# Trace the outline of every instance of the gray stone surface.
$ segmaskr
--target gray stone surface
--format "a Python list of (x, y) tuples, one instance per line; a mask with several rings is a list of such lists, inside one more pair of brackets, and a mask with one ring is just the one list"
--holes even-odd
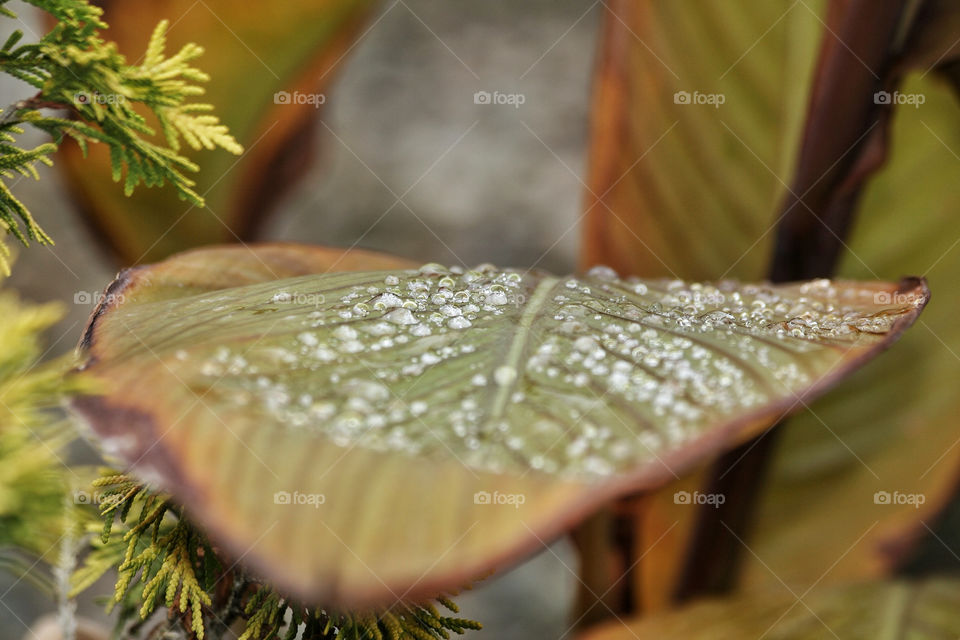
[[(587, 101), (599, 11), (587, 2), (540, 0), (521, 3), (457, 1), (453, 2), (391, 2), (378, 23), (359, 44), (330, 95), (320, 132), (321, 160), (290, 200), (272, 236), (285, 239), (322, 238), (333, 244), (367, 246), (430, 261), (530, 265), (565, 271), (574, 266), (587, 124)], [(474, 103), (477, 91), (520, 94), (523, 105)]]
[[(329, 97), (319, 129), (320, 156), (301, 185), (288, 195), (266, 237), (390, 251), (423, 261), (541, 267), (565, 273), (575, 265), (587, 126), (587, 102), (601, 5), (585, 0), (403, 0), (387, 0), (376, 22), (357, 45)], [(10, 286), (18, 288), (27, 299), (66, 301), (70, 314), (51, 337), (55, 354), (73, 347), (90, 307), (73, 299), (101, 289), (119, 267), (102, 256), (76, 217), (55, 170), (43, 170), (43, 182), (21, 181), (14, 188), (58, 241), (55, 250), (33, 247), (21, 252)], [(488, 580), (460, 598), (464, 614), (482, 620), (488, 630), (475, 636), (504, 640), (533, 640), (565, 637), (568, 606), (575, 589), (574, 560), (567, 544), (559, 544), (518, 568)], [(25, 624), (51, 607), (31, 589), (0, 573), (0, 640), (19, 638)], [(523, 95), (523, 105), (475, 103), (475, 92)], [(17, 83), (0, 82), (4, 104), (30, 93)], [(40, 28), (25, 12), (28, 33)], [(97, 613), (90, 601), (82, 609)]]

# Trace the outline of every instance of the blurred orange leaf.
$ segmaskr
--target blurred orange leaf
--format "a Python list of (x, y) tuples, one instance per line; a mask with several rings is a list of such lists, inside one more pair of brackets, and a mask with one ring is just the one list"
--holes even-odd
[(580, 640), (635, 640), (639, 638), (680, 638), (684, 640), (739, 640), (747, 638), (765, 638), (769, 640), (809, 640), (830, 637), (846, 640), (875, 640), (879, 638), (909, 638), (917, 640), (931, 640), (953, 638), (960, 623), (960, 582), (948, 578), (919, 582), (886, 582), (859, 584), (792, 594), (751, 593), (726, 600), (709, 600), (645, 619), (611, 622), (580, 636)]
[[(828, 16), (825, 3), (751, 2), (738, 6), (651, 1), (610, 3), (594, 97), (593, 126), (583, 265), (611, 264), (629, 274), (695, 277), (810, 277), (810, 271), (830, 271), (840, 249), (839, 274), (855, 278), (881, 278), (903, 273), (928, 273), (934, 286), (950, 287), (960, 272), (954, 249), (958, 232), (954, 212), (960, 200), (956, 176), (960, 131), (955, 98), (935, 70), (956, 75), (955, 8), (949, 2), (927, 2), (908, 30), (897, 24), (903, 4), (886, 2), (865, 28), (861, 2), (834, 3)], [(956, 395), (951, 384), (960, 370), (956, 301), (944, 300), (895, 354), (871, 365), (787, 424), (762, 493), (756, 527), (741, 548), (748, 585), (794, 584), (882, 575), (903, 558), (917, 533), (953, 490), (960, 453), (956, 445)], [(670, 604), (683, 555), (672, 571), (664, 560), (645, 584), (662, 586), (640, 597), (655, 607)], [(797, 235), (812, 230), (809, 240), (792, 242), (792, 272), (771, 268), (777, 234)], [(926, 504), (874, 504), (876, 492), (923, 493)], [(892, 111), (873, 89), (914, 100)], [(800, 221), (790, 229), (777, 226), (784, 211)], [(850, 213), (859, 200), (861, 222), (851, 225)], [(688, 518), (669, 535), (687, 535)]]

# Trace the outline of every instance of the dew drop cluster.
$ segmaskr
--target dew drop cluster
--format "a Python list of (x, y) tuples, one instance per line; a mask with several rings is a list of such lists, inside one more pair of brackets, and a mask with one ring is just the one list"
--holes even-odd
[(301, 277), (238, 289), (243, 294), (224, 295), (211, 323), (224, 325), (217, 345), (178, 351), (171, 365), (178, 376), (225, 410), (250, 412), (283, 430), (316, 436), (333, 445), (453, 459), (480, 470), (508, 473), (538, 472), (578, 478), (601, 478), (652, 461), (701, 436), (707, 427), (763, 407), (776, 397), (790, 399), (840, 362), (851, 348), (861, 348), (881, 339), (903, 312), (922, 301), (901, 298), (878, 305), (878, 290), (822, 281), (783, 286), (626, 279), (601, 266), (580, 277), (557, 277), (484, 265), (470, 270), (429, 264), (417, 270)]

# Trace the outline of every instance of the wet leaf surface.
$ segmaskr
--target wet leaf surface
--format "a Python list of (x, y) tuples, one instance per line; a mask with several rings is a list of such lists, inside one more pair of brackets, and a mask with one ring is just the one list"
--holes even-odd
[[(85, 376), (97, 378), (107, 392), (74, 402), (107, 451), (178, 497), (228, 551), (304, 598), (355, 605), (423, 594), (463, 583), (541, 545), (615, 495), (664, 484), (694, 465), (756, 433), (878, 352), (914, 320), (928, 298), (922, 280), (894, 284), (815, 281), (781, 286), (624, 279), (604, 267), (577, 278), (482, 266), (470, 271), (427, 264), (417, 269), (326, 273), (337, 253), (289, 245), (260, 247), (232, 272), (218, 250), (198, 251), (125, 273), (110, 287), (84, 338)], [(314, 269), (320, 273), (275, 279), (272, 267), (285, 261), (294, 274)]]

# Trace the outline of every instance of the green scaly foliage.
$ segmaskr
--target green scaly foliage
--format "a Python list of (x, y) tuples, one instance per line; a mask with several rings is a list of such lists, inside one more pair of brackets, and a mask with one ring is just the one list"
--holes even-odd
[(68, 357), (40, 363), (44, 351), (42, 334), (62, 317), (63, 309), (57, 304), (36, 305), (22, 302), (14, 292), (0, 289), (0, 570), (7, 571), (53, 595), (56, 588), (51, 575), (37, 568), (38, 560), (55, 558), (60, 535), (64, 530), (64, 497), (68, 490), (69, 476), (61, 455), (63, 446), (73, 438), (73, 431), (57, 410), (61, 400), (66, 394), (84, 390), (76, 388), (76, 379), (65, 381), (64, 374), (73, 363)]
[[(228, 627), (240, 626), (239, 640), (294, 640), (298, 635), (305, 640), (441, 640), (482, 626), (474, 621), (442, 614), (433, 604), (399, 603), (386, 611), (338, 612), (300, 605), (286, 598), (269, 585), (243, 573), (236, 565), (223, 562), (203, 535), (166, 496), (152, 492), (138, 479), (106, 469), (93, 486), (100, 518), (88, 521), (87, 530), (96, 535), (91, 552), (73, 578), (73, 594), (87, 589), (107, 572), (117, 569), (119, 576), (108, 608), (120, 607), (116, 637), (133, 639), (154, 612), (164, 606), (170, 614), (156, 628), (199, 640), (220, 637)], [(452, 613), (459, 612), (456, 603), (442, 594), (436, 601)]]
[(43, 352), (41, 334), (62, 316), (62, 308), (57, 304), (34, 305), (21, 302), (14, 292), (0, 290), (0, 548), (19, 548), (38, 555), (48, 552), (55, 544), (62, 527), (63, 496), (66, 491), (64, 469), (56, 449), (71, 437), (66, 425), (50, 416), (63, 394), (71, 391), (63, 375), (70, 363), (62, 359), (43, 364), (37, 364)]
[[(85, 0), (25, 0), (55, 17), (56, 25), (36, 43), (22, 43), (24, 33), (15, 30), (0, 48), (0, 71), (33, 86), (38, 92), (31, 98), (9, 105), (0, 112), (0, 226), (26, 245), (31, 239), (45, 245), (53, 243), (20, 200), (12, 194), (10, 182), (21, 177), (38, 178), (37, 165), (52, 165), (51, 156), (66, 137), (75, 140), (85, 154), (89, 142), (109, 145), (114, 181), (123, 181), (127, 195), (138, 185), (155, 186), (172, 185), (182, 199), (203, 207), (203, 198), (193, 190), (195, 183), (185, 174), (197, 171), (198, 166), (180, 153), (181, 140), (194, 149), (223, 149), (238, 155), (243, 149), (213, 113), (211, 104), (189, 102), (204, 92), (200, 84), (210, 78), (191, 64), (204, 52), (198, 45), (188, 44), (170, 58), (165, 56), (167, 21), (159, 22), (150, 39), (141, 63), (130, 65), (114, 44), (100, 37), (100, 32), (108, 26), (102, 19), (102, 10)], [(16, 143), (29, 125), (50, 135), (52, 140), (28, 149)], [(156, 123), (156, 128), (134, 109), (137, 104), (145, 107)], [(0, 15), (15, 19), (15, 14), (6, 7), (8, 0), (0, 0)], [(5, 246), (0, 252), (0, 268), (9, 271)], [(66, 110), (69, 117), (50, 116), (43, 111)]]

